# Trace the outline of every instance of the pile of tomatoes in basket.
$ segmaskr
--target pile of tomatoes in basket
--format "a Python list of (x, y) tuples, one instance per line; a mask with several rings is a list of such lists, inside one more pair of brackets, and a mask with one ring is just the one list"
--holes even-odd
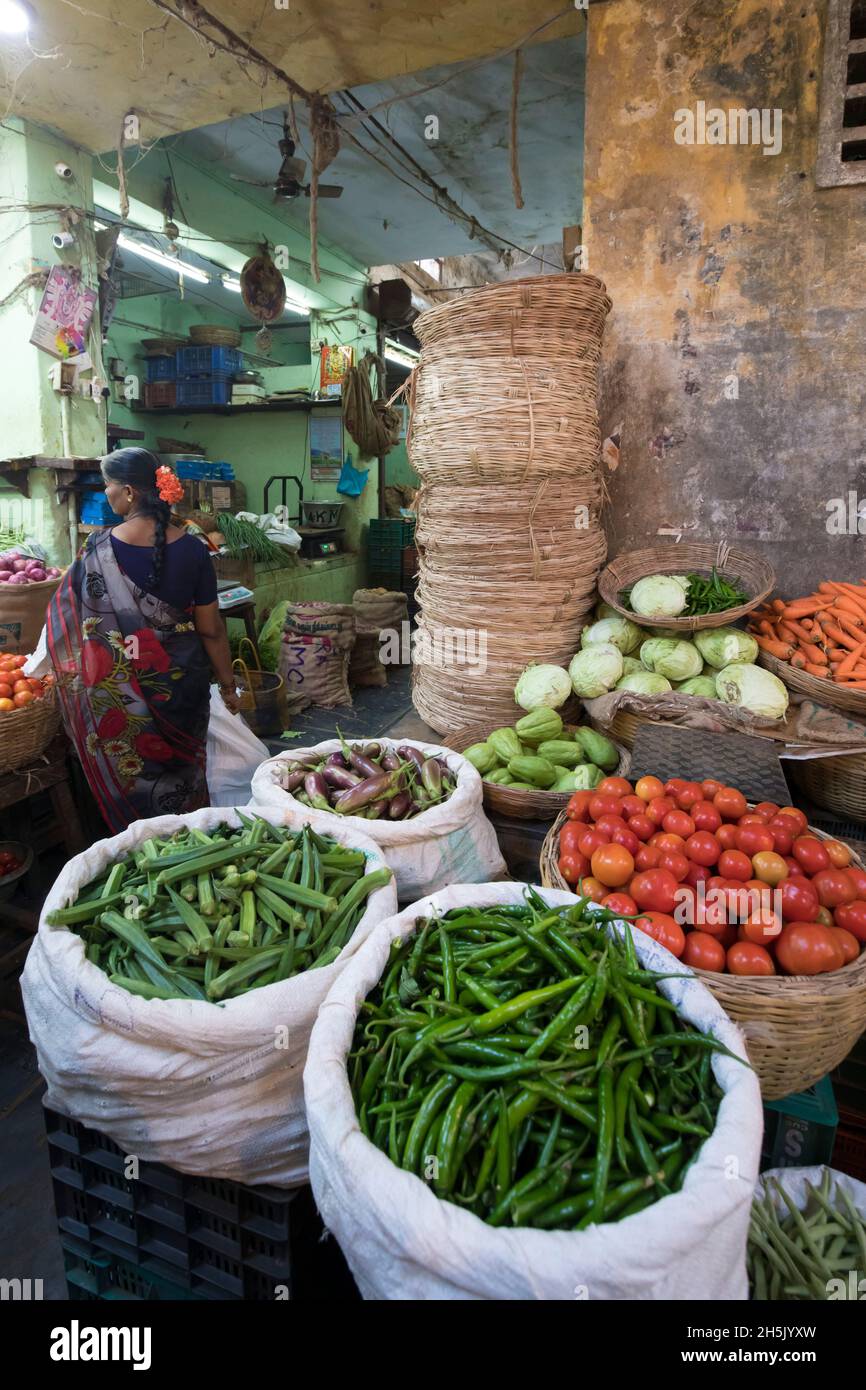
[(810, 833), (805, 815), (795, 807), (763, 802), (750, 808), (742, 792), (711, 778), (702, 782), (644, 776), (635, 785), (620, 776), (606, 777), (595, 790), (576, 792), (570, 799), (559, 838), (558, 868), (562, 877), (580, 893), (627, 918), (692, 967), (741, 975), (812, 975), (837, 970), (856, 960), (866, 937), (866, 871), (854, 865), (849, 846)]
[(0, 879), (20, 869), (24, 861), (12, 852), (13, 851), (0, 851)]
[(0, 715), (12, 713), (18, 709), (24, 708), (43, 696), (51, 683), (51, 677), (41, 678), (23, 676), (21, 669), (29, 658), (21, 653), (0, 655)]

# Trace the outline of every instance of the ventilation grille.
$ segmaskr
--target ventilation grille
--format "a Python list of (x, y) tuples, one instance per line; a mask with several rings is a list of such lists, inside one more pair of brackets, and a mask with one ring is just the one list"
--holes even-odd
[(820, 188), (866, 182), (866, 0), (829, 0), (822, 81), (816, 182)]

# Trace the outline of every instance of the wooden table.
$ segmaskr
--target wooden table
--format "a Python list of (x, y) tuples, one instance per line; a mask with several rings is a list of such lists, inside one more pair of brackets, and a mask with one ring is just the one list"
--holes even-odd
[[(256, 608), (254, 597), (219, 609), (225, 623), (228, 618), (235, 618), (241, 620), (244, 624), (247, 636), (255, 647), (257, 643)], [(218, 594), (239, 586), (237, 581), (225, 581), (218, 583)]]

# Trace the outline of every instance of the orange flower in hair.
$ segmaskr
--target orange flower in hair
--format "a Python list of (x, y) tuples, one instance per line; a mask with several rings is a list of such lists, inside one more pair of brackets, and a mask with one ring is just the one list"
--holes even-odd
[(183, 486), (176, 474), (167, 465), (161, 465), (156, 471), (156, 488), (161, 499), (170, 505), (177, 503), (183, 498), (184, 494)]

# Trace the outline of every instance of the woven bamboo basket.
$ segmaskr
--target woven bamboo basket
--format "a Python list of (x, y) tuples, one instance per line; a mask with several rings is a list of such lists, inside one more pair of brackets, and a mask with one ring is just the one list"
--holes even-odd
[(611, 304), (602, 281), (593, 275), (572, 273), (513, 280), (484, 287), (422, 313), (412, 327), (425, 349), (450, 348), (459, 340), (472, 339), (474, 348), (486, 355), (519, 357), (556, 356), (582, 361), (587, 339), (600, 338)]
[[(571, 794), (540, 790), (515, 789), (486, 781), (482, 777), (484, 804), (488, 809), (515, 819), (548, 820), (559, 815), (567, 804)], [(474, 743), (483, 742), (496, 725), (463, 726), (444, 737), (443, 743), (458, 752), (463, 752)], [(630, 754), (617, 744), (620, 755), (619, 764), (611, 775), (627, 776), (630, 765)], [(566, 729), (573, 731), (575, 724), (565, 724)], [(572, 891), (567, 884), (566, 891)]]
[(0, 715), (0, 773), (16, 771), (34, 764), (51, 742), (60, 728), (61, 715), (54, 690), (49, 687), (43, 696), (23, 708)]
[(845, 689), (829, 679), (818, 678), (796, 668), (760, 649), (756, 661), (777, 676), (791, 690), (807, 696), (819, 704), (866, 717), (866, 692)]
[(239, 331), (222, 325), (209, 325), (203, 324), (190, 326), (189, 333), (191, 342), (196, 345), (214, 346), (240, 347), (241, 335)]
[[(805, 1090), (831, 1071), (847, 1056), (866, 1027), (866, 948), (855, 962), (834, 973), (816, 976), (741, 977), (701, 970), (694, 971), (745, 1035), (748, 1054), (758, 1076), (764, 1100), (773, 1100)], [(558, 834), (567, 817), (562, 811), (544, 839), (540, 859), (542, 885), (574, 892), (558, 872)], [(810, 826), (810, 833), (822, 839), (833, 838)], [(851, 860), (862, 868), (865, 863), (854, 853)]]
[[(619, 613), (644, 627), (656, 627), (687, 632), (730, 625), (759, 605), (773, 590), (776, 582), (774, 570), (763, 557), (730, 548), (724, 540), (716, 546), (696, 543), (685, 543), (651, 548), (624, 553), (608, 564), (599, 577), (598, 589), (602, 600)], [(656, 574), (684, 574), (694, 572), (709, 575), (713, 567), (727, 580), (737, 585), (750, 595), (748, 602), (722, 612), (691, 617), (655, 618), (638, 617), (620, 601), (619, 594), (641, 578)]]
[[(260, 738), (275, 736), (287, 727), (290, 721), (286, 687), (283, 678), (279, 675), (262, 669), (257, 649), (249, 638), (243, 638), (238, 648), (239, 655), (232, 663), (233, 671), (239, 672), (238, 681), (240, 711), (245, 723)], [(255, 664), (252, 669), (240, 654), (247, 645)]]
[(803, 760), (792, 759), (786, 762), (786, 773), (806, 798), (815, 804), (839, 817), (866, 825), (866, 753), (853, 754)]

